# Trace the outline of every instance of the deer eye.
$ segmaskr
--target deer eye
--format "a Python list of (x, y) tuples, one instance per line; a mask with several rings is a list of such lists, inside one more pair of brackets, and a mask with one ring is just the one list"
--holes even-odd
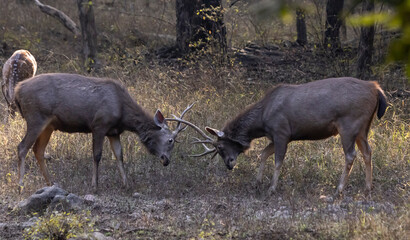
[(169, 140), (168, 138), (168, 143), (171, 144), (175, 141), (173, 140), (175, 139), (171, 138)]

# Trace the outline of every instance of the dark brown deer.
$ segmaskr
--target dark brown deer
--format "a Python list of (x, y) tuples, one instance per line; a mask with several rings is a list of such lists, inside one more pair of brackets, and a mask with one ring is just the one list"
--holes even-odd
[[(19, 83), (16, 87), (15, 101), (21, 114), (26, 121), (27, 127), (26, 135), (18, 146), (18, 170), (19, 184), (23, 187), (23, 179), (25, 170), (24, 163), (27, 152), (33, 145), (33, 150), (41, 171), (47, 183), (51, 186), (51, 180), (44, 161), (44, 151), (53, 131), (57, 130), (70, 133), (78, 132), (85, 133), (92, 133), (93, 145), (93, 170), (92, 185), (95, 191), (98, 185), (98, 168), (102, 153), (104, 137), (107, 136), (110, 142), (111, 148), (116, 158), (124, 186), (127, 187), (127, 180), (123, 165), (123, 157), (120, 139), (120, 134), (125, 130), (137, 133), (141, 141), (152, 154), (161, 158), (164, 166), (169, 164), (171, 154), (177, 134), (184, 129), (178, 124), (176, 130), (171, 132), (161, 112), (157, 110), (154, 116), (149, 114), (133, 100), (128, 91), (115, 80), (95, 78), (72, 74), (52, 73), (39, 75)], [(193, 106), (191, 105), (181, 114), (180, 119)]]
[[(267, 137), (272, 141), (261, 153), (261, 163), (257, 178), (258, 186), (261, 182), (266, 159), (275, 152), (275, 168), (271, 186), (268, 192), (272, 193), (276, 191), (280, 171), (289, 142), (297, 140), (316, 140), (323, 139), (340, 134), (345, 156), (345, 166), (336, 193), (341, 194), (348, 179), (356, 155), (355, 142), (363, 156), (366, 168), (366, 193), (370, 193), (372, 182), (372, 173), (371, 150), (367, 138), (372, 119), (376, 112), (379, 119), (383, 116), (386, 109), (386, 99), (382, 90), (376, 82), (364, 81), (352, 78), (331, 78), (300, 85), (280, 85), (271, 89), (260, 101), (250, 106), (226, 124), (221, 131), (207, 127), (208, 132), (217, 137), (217, 142), (213, 140), (196, 127), (196, 130), (206, 139), (197, 141), (193, 143), (212, 144), (214, 148), (206, 148), (205, 152), (195, 156), (201, 156), (211, 153), (219, 154), (223, 159), (228, 169), (233, 169), (238, 155), (248, 149), (252, 140), (256, 138)], [(181, 119), (180, 122), (189, 123)]]
[(2, 74), (3, 80), (1, 86), (3, 95), (6, 101), (9, 108), (9, 113), (14, 116), (14, 112), (17, 111), (15, 104), (13, 101), (14, 97), (14, 89), (17, 83), (34, 76), (36, 72), (37, 68), (37, 64), (35, 59), (29, 51), (25, 50), (16, 50), (13, 54), (6, 62), (3, 67)]

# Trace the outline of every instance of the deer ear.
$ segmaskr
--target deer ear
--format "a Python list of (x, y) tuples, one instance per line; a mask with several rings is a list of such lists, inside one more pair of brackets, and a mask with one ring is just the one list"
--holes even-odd
[(155, 114), (154, 117), (154, 121), (157, 126), (162, 127), (163, 127), (166, 122), (164, 117), (160, 110), (158, 109)]
[(204, 128), (211, 134), (218, 137), (222, 137), (224, 136), (224, 132), (220, 131), (219, 130), (208, 127)]

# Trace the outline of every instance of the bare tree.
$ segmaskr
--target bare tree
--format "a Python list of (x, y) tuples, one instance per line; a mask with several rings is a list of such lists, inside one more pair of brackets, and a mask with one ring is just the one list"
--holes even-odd
[[(374, 37), (375, 31), (375, 26), (374, 24), (368, 27), (361, 27), (360, 41), (359, 43), (358, 50), (357, 73), (357, 77), (363, 79), (369, 78), (370, 74), (370, 68), (372, 60), (373, 48)], [(364, 0), (362, 3), (362, 13), (370, 12), (374, 11), (374, 0)]]
[(327, 16), (326, 17), (326, 27), (324, 41), (324, 47), (329, 49), (334, 50), (340, 49), (341, 45), (340, 41), (339, 32), (342, 22), (341, 16), (344, 4), (344, 0), (327, 0), (326, 11)]
[(79, 11), (79, 16), (81, 27), (82, 40), (83, 48), (83, 55), (84, 65), (89, 72), (98, 65), (96, 63), (97, 61), (96, 57), (97, 51), (96, 47), (97, 43), (97, 33), (95, 25), (93, 6), (92, 1), (88, 0), (77, 0), (77, 3)]
[(296, 18), (297, 36), (297, 43), (303, 46), (307, 44), (307, 31), (306, 33), (305, 11), (301, 8), (297, 8), (296, 11)]
[(177, 46), (182, 53), (187, 53), (196, 49), (201, 49), (210, 44), (218, 45), (224, 52), (226, 49), (226, 31), (223, 20), (223, 14), (221, 0), (199, 0), (195, 1), (189, 0), (176, 0), (177, 30)]

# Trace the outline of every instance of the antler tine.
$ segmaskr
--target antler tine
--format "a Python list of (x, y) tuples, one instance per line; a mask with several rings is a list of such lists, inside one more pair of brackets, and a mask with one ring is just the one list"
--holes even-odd
[(193, 106), (195, 103), (194, 101), (193, 103), (188, 106), (181, 114), (180, 118), (182, 119), (186, 112), (190, 110)]
[[(204, 156), (208, 154), (216, 152), (216, 148), (209, 148), (205, 146), (207, 145), (203, 144), (202, 144), (205, 149), (205, 151), (204, 152), (199, 154), (189, 155), (191, 157), (199, 157)], [(213, 155), (212, 159), (214, 157)]]
[[(208, 140), (201, 140), (195, 137), (193, 138), (197, 141), (192, 142), (192, 144), (196, 144), (201, 143), (205, 150), (203, 153), (193, 155), (189, 155), (189, 156), (194, 157), (198, 157), (206, 155), (210, 153), (216, 152), (216, 148), (215, 147), (213, 148), (209, 148), (204, 144), (207, 143), (213, 144), (213, 142)], [(213, 155), (212, 159), (214, 157)]]
[(174, 118), (167, 118), (164, 120), (169, 121), (174, 121), (183, 123), (191, 127), (197, 131), (201, 136), (210, 141), (213, 142), (213, 139), (207, 135), (198, 127), (190, 122), (187, 121), (176, 117)]
[(206, 143), (213, 144), (213, 141), (208, 140), (210, 139), (202, 140), (198, 138), (194, 137), (192, 138), (196, 141), (191, 142), (191, 144), (196, 144), (200, 143), (202, 144)]
[[(182, 113), (180, 117), (173, 115), (172, 114), (173, 118), (167, 118), (164, 120), (169, 121), (174, 121), (178, 122), (176, 130), (174, 131), (176, 134), (181, 131), (183, 131), (189, 126), (191, 127), (198, 132), (201, 136), (205, 138), (206, 139), (202, 140), (198, 138), (194, 138), (194, 142), (191, 143), (196, 144), (201, 143), (205, 150), (203, 153), (193, 155), (189, 155), (189, 156), (194, 157), (199, 157), (212, 153), (216, 153), (211, 157), (213, 158), (216, 156), (217, 150), (214, 146), (214, 148), (209, 148), (204, 144), (210, 144), (214, 145), (214, 140), (206, 134), (198, 127), (192, 123), (188, 121), (182, 119), (186, 112), (191, 109), (194, 104), (193, 102), (192, 104), (187, 107)], [(181, 129), (181, 124), (185, 124), (186, 126), (182, 128)]]
[[(195, 103), (194, 101), (193, 103), (188, 106), (181, 114), (179, 118), (179, 119), (183, 119), (184, 116), (186, 112), (187, 112), (192, 108)], [(187, 126), (186, 126), (182, 128), (181, 127), (181, 122), (178, 122), (175, 132), (176, 132), (176, 134), (182, 131), (186, 130)], [(174, 115), (171, 115), (175, 118), (178, 118)]]

